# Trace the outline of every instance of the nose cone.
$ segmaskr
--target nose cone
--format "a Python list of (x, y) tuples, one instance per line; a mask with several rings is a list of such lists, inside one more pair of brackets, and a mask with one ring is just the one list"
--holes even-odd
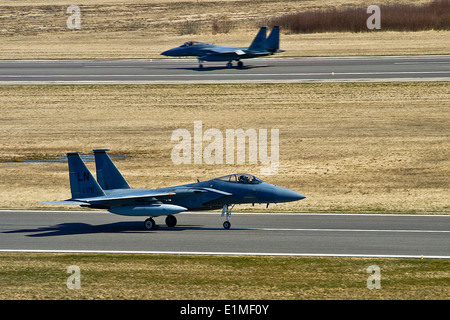
[(301, 200), (307, 197), (295, 191), (288, 189), (276, 186), (274, 192), (274, 202), (288, 202)]
[(161, 55), (168, 56), (177, 56), (179, 50), (176, 50), (179, 48), (172, 48), (174, 49), (170, 49), (161, 53)]

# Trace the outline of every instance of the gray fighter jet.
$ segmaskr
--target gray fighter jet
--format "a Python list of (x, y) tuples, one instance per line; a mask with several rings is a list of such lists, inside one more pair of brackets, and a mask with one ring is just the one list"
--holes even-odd
[(303, 200), (305, 196), (297, 192), (264, 182), (253, 175), (244, 173), (232, 174), (206, 181), (177, 186), (155, 189), (132, 189), (112, 161), (107, 153), (108, 149), (94, 149), (97, 181), (93, 176), (77, 152), (67, 153), (70, 185), (72, 198), (63, 201), (43, 202), (48, 204), (77, 205), (90, 208), (105, 209), (114, 214), (130, 216), (145, 216), (150, 217), (144, 221), (144, 227), (149, 230), (155, 228), (155, 222), (151, 217), (162, 216), (167, 216), (165, 221), (168, 227), (176, 226), (177, 220), (174, 214), (189, 210), (194, 211), (222, 209), (222, 216), (226, 217), (223, 227), (228, 230), (231, 225), (229, 219), (232, 209), (236, 204), (265, 203), (277, 203)]
[(228, 69), (232, 67), (232, 61), (238, 61), (238, 67), (242, 67), (243, 65), (242, 59), (246, 59), (270, 55), (284, 51), (279, 49), (279, 26), (275, 26), (267, 39), (266, 34), (267, 27), (261, 27), (258, 33), (252, 43), (249, 47), (234, 47), (215, 45), (197, 41), (189, 41), (178, 47), (162, 52), (161, 55), (178, 57), (181, 56), (198, 56), (199, 68), (203, 69), (203, 62), (208, 61), (228, 61), (227, 65)]

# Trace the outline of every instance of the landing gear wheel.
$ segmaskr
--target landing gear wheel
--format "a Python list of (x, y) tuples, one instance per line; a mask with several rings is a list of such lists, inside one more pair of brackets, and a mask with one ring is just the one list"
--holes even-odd
[(231, 216), (231, 212), (235, 205), (234, 203), (231, 207), (231, 208), (227, 205), (229, 204), (225, 204), (223, 207), (221, 216), (226, 216), (226, 220), (223, 224), (223, 226), (225, 229), (229, 229), (231, 226), (231, 222), (230, 224), (229, 217)]
[(227, 230), (231, 227), (231, 223), (229, 221), (225, 221), (223, 224), (224, 229), (228, 229)]
[(149, 219), (146, 219), (144, 223), (144, 227), (148, 230), (150, 230), (154, 229), (156, 225), (155, 226), (155, 221), (151, 218), (147, 218)]
[(228, 68), (232, 68), (232, 63), (230, 62), (228, 62), (226, 66)]
[(244, 62), (240, 61), (238, 63), (238, 68), (242, 68), (243, 67), (243, 63)]
[(199, 64), (199, 69), (203, 69), (203, 64)]
[(169, 227), (175, 227), (177, 223), (177, 221), (176, 217), (172, 215), (168, 215), (165, 220), (166, 225)]

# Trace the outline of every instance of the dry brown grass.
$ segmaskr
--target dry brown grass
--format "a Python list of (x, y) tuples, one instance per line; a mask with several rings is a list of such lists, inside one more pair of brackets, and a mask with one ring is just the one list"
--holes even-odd
[[(135, 0), (117, 1), (97, 0), (77, 2), (81, 9), (82, 17), (82, 30), (67, 30), (66, 21), (69, 16), (65, 11), (70, 3), (63, 1), (7, 1), (0, 5), (0, 59), (56, 59), (97, 58), (156, 58), (163, 51), (192, 39), (213, 43), (238, 46), (248, 46), (255, 35), (258, 27), (272, 17), (276, 17), (287, 13), (324, 8), (366, 7), (372, 3), (368, 1), (336, 0), (332, 3), (325, 1), (282, 1), (268, 0), (246, 1), (213, 1)], [(286, 52), (279, 56), (368, 55), (409, 54), (448, 54), (449, 31), (396, 32), (335, 33), (290, 35), (284, 31), (281, 37), (281, 46)], [(191, 34), (185, 34), (180, 30), (188, 23)], [(402, 1), (406, 3), (422, 3), (428, 1)], [(377, 1), (380, 5), (389, 1)], [(225, 20), (225, 26), (217, 28)]]
[[(186, 85), (29, 86), (0, 86), (0, 170), (2, 178), (0, 182), (0, 207), (5, 208), (41, 208), (39, 202), (70, 198), (66, 163), (23, 163), (24, 159), (62, 156), (69, 151), (92, 153), (92, 148), (105, 147), (111, 148), (113, 154), (128, 154), (127, 160), (116, 162), (119, 168), (133, 187), (152, 188), (194, 182), (197, 178), (203, 180), (234, 172), (251, 172), (267, 181), (296, 190), (306, 195), (307, 199), (294, 203), (272, 206), (271, 210), (306, 212), (368, 212), (449, 213), (450, 159), (448, 155), (450, 129), (448, 114), (450, 98), (446, 83), (427, 83), (302, 84)], [(277, 175), (260, 176), (261, 165), (173, 165), (170, 152), (176, 143), (171, 141), (171, 134), (175, 129), (186, 128), (193, 134), (194, 120), (203, 121), (203, 129), (216, 128), (225, 133), (225, 129), (280, 129), (280, 167)], [(248, 206), (240, 206), (237, 210), (246, 210)], [(94, 171), (94, 165), (91, 161), (88, 165)], [(255, 210), (262, 210), (263, 206), (255, 206)]]

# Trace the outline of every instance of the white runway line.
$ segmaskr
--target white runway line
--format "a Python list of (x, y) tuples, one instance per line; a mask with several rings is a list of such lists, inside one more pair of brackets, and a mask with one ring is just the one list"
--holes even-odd
[(0, 249), (0, 252), (11, 253), (63, 253), (102, 254), (130, 254), (175, 255), (212, 255), (235, 256), (275, 256), (298, 257), (349, 257), (372, 258), (393, 258), (416, 259), (450, 259), (450, 256), (418, 255), (388, 255), (366, 254), (344, 254), (312, 253), (250, 253), (228, 252), (205, 252), (191, 251), (193, 252), (185, 251), (122, 251), (100, 250), (26, 250), (18, 249), (20, 250), (8, 249)]
[[(180, 78), (193, 77), (239, 77), (260, 76), (258, 77), (283, 76), (331, 76), (333, 72), (319, 72), (315, 73), (261, 73), (243, 74), (237, 73), (233, 74), (217, 73), (189, 74), (175, 74), (171, 75), (163, 74), (90, 74), (86, 75), (74, 74), (59, 74), (51, 75), (47, 74), (43, 75), (0, 75), (0, 78), (61, 78), (68, 77), (81, 78), (90, 77), (88, 78), (97, 77), (119, 77), (123, 78), (130, 77), (144, 77), (148, 78), (155, 77), (176, 77)], [(450, 74), (450, 71), (395, 71), (391, 72), (334, 72), (334, 76), (363, 75), (393, 75), (400, 74), (398, 75), (406, 74), (410, 75), (419, 74)]]
[(272, 231), (296, 231), (309, 232), (307, 231), (314, 232), (378, 232), (401, 233), (450, 233), (450, 231), (444, 230), (392, 230), (372, 229), (374, 230), (368, 229), (305, 229), (283, 228), (241, 228), (243, 229), (237, 228), (236, 230), (249, 230)]

